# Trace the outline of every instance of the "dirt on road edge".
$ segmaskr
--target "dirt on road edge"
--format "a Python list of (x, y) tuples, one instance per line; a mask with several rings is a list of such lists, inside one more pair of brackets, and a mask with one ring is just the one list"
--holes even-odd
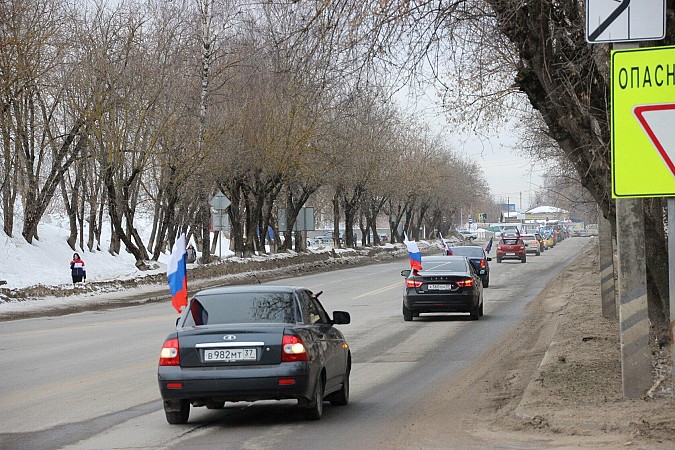
[(460, 379), (447, 380), (446, 393), (421, 400), (411, 411), (409, 422), (396, 425), (383, 447), (390, 448), (560, 448), (675, 448), (675, 402), (669, 373), (670, 348), (654, 349), (654, 380), (660, 380), (643, 400), (623, 400), (618, 322), (601, 316), (601, 309), (597, 240), (584, 250), (579, 258), (549, 284), (536, 300), (529, 305), (525, 319), (507, 334), (500, 343), (469, 368)]

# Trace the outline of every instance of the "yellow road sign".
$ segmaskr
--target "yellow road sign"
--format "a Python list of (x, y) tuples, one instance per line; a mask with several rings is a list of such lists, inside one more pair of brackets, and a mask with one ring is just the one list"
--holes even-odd
[(629, 198), (675, 196), (675, 46), (631, 49), (611, 51), (612, 82), (611, 91), (612, 194), (613, 198)]

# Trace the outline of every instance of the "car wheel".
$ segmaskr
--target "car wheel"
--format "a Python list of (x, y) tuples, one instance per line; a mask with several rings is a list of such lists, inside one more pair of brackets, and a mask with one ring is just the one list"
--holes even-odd
[(541, 252), (537, 252), (536, 255), (536, 256), (540, 256), (541, 254)]
[(404, 321), (412, 321), (413, 319), (413, 314), (411, 310), (409, 309), (404, 305), (403, 306), (403, 313)]
[(502, 258), (498, 256), (497, 259), (497, 263), (501, 263), (502, 262)]
[(484, 314), (484, 301), (482, 301), (480, 305), (479, 312), (479, 316), (481, 316), (481, 318)]
[(309, 404), (305, 412), (305, 418), (309, 420), (318, 420), (321, 418), (323, 409), (323, 381), (320, 375), (315, 386), (314, 398)]
[(337, 393), (330, 395), (330, 401), (331, 405), (336, 406), (344, 406), (348, 404), (349, 400), (349, 383), (350, 371), (348, 370), (345, 375), (341, 389)]
[(473, 320), (478, 320), (481, 314), (480, 313), (480, 306), (478, 305), (474, 306), (473, 306), (470, 312), (470, 319)]
[(488, 288), (489, 284), (489, 277), (485, 277), (487, 278), (483, 279), (482, 284), (484, 288)]
[(522, 263), (526, 263), (526, 256), (524, 256), (521, 260)]
[(188, 400), (180, 400), (180, 410), (178, 411), (168, 410), (166, 402), (164, 404), (166, 419), (169, 424), (183, 424), (187, 423), (189, 417), (190, 409), (190, 404)]

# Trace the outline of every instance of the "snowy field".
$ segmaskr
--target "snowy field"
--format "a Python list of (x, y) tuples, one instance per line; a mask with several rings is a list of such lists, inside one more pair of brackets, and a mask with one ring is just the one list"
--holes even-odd
[[(20, 217), (16, 219), (13, 237), (0, 232), (0, 280), (6, 282), (2, 288), (19, 289), (39, 284), (47, 286), (64, 286), (72, 284), (69, 264), (74, 253), (66, 241), (69, 235), (68, 219), (52, 214), (44, 217), (38, 229), (39, 240), (34, 240), (32, 244), (28, 244), (21, 234), (23, 223)], [(104, 224), (101, 239), (101, 251), (90, 252), (86, 249), (75, 248), (84, 262), (87, 274), (87, 281), (101, 281), (133, 279), (166, 271), (169, 254), (161, 254), (159, 260), (160, 269), (141, 271), (135, 267), (135, 258), (122, 247), (119, 255), (113, 256), (107, 251), (110, 240), (110, 224)], [(141, 220), (137, 228), (146, 243), (149, 236), (150, 222)], [(223, 241), (222, 257), (233, 255), (229, 249), (229, 241)]]

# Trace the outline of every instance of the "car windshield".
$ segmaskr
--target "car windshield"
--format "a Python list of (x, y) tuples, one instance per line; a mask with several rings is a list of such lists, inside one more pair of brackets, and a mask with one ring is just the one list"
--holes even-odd
[(190, 301), (190, 310), (185, 319), (184, 326), (242, 323), (295, 323), (295, 311), (292, 293), (282, 292), (245, 292), (241, 293), (226, 293), (202, 295)]
[(461, 256), (474, 257), (478, 257), (483, 258), (483, 249), (480, 247), (455, 247), (451, 250), (453, 250), (453, 255)]
[(426, 272), (467, 272), (466, 263), (461, 259), (453, 259), (441, 260), (437, 259), (425, 261), (423, 257), (422, 261), (423, 271)]

